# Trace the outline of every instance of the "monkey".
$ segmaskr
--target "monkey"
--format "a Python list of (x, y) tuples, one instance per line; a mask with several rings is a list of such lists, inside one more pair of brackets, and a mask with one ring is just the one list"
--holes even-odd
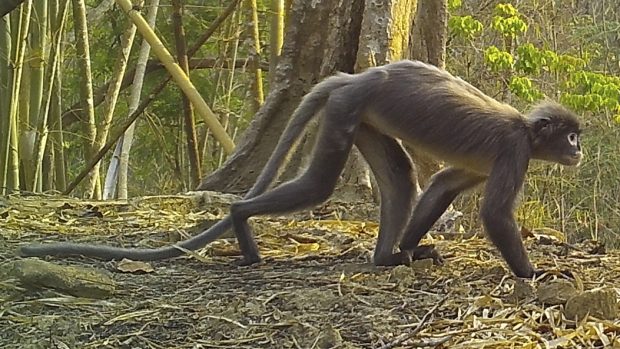
[[(526, 116), (509, 105), (493, 99), (472, 85), (442, 69), (417, 61), (404, 60), (372, 68), (358, 74), (338, 73), (315, 85), (297, 107), (265, 166), (252, 187), (241, 200), (232, 204), (228, 215), (209, 229), (176, 245), (152, 249), (140, 249), (69, 243), (21, 245), (20, 256), (60, 256), (79, 255), (111, 260), (126, 258), (137, 260), (159, 260), (182, 255), (184, 249), (195, 250), (215, 240), (227, 230), (233, 227), (243, 258), (240, 265), (251, 265), (262, 261), (248, 219), (258, 215), (281, 214), (312, 207), (325, 201), (332, 194), (352, 147), (358, 148), (376, 177), (380, 194), (380, 226), (372, 261), (378, 266), (391, 266), (410, 263), (414, 259), (431, 257), (438, 263), (442, 262), (441, 256), (430, 246), (419, 245), (422, 238), (458, 195), (485, 182), (480, 217), (490, 240), (496, 247), (512, 272), (518, 277), (528, 278), (543, 272), (533, 267), (521, 238), (514, 215), (515, 205), (531, 160), (542, 160), (568, 166), (578, 166), (582, 159), (580, 122), (576, 114), (557, 103), (549, 101), (540, 102)], [(318, 132), (313, 150), (306, 167), (296, 178), (270, 189), (288, 155), (296, 145), (311, 120), (318, 120)], [(402, 144), (444, 161), (448, 165), (433, 176), (420, 197), (416, 197), (415, 167)]]

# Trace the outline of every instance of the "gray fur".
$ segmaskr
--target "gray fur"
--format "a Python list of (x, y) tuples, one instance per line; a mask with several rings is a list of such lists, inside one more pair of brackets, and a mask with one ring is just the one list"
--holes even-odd
[[(317, 115), (332, 91), (359, 81), (363, 79), (377, 81), (385, 77), (385, 71), (373, 67), (363, 78), (359, 75), (340, 73), (326, 79), (314, 87), (302, 100), (296, 109), (266, 165), (253, 186), (243, 198), (249, 199), (264, 192), (275, 180), (279, 169), (296, 142), (302, 134), (307, 124)], [(152, 260), (159, 260), (177, 257), (186, 253), (182, 250), (196, 250), (216, 240), (232, 227), (229, 214), (219, 222), (208, 229), (191, 238), (174, 245), (151, 249), (133, 248), (123, 248), (101, 245), (69, 243), (65, 242), (49, 244), (32, 244), (19, 247), (19, 255), (24, 257), (43, 256), (49, 255), (58, 256), (73, 256), (80, 255), (92, 257), (104, 260), (119, 260), (124, 258), (147, 261)], [(358, 97), (361, 101), (365, 96), (364, 91), (360, 90)]]
[[(313, 206), (327, 199), (331, 195), (354, 142), (366, 158), (378, 181), (381, 194), (381, 224), (374, 260), (377, 265), (405, 264), (416, 258), (431, 257), (440, 263), (441, 259), (432, 248), (418, 246), (420, 240), (458, 194), (486, 180), (485, 197), (481, 211), (481, 217), (491, 240), (498, 248), (511, 269), (517, 276), (530, 277), (535, 273), (521, 240), (512, 212), (531, 158), (552, 161), (567, 165), (577, 165), (582, 156), (578, 139), (579, 123), (574, 114), (556, 103), (544, 102), (525, 116), (509, 105), (496, 101), (465, 81), (435, 67), (416, 61), (400, 61), (353, 75), (337, 74), (316, 85), (296, 110), (268, 162), (252, 188), (242, 200), (233, 204), (229, 215), (210, 229), (178, 245), (192, 251), (216, 239), (232, 225), (246, 264), (260, 262), (260, 256), (247, 218), (257, 215), (286, 213)], [(174, 245), (158, 249), (125, 249), (101, 246), (60, 243), (61, 244), (23, 246), (20, 253), (25, 256), (58, 255), (83, 255), (105, 259), (129, 258), (139, 260), (162, 259), (182, 255)], [(268, 190), (285, 160), (309, 122), (320, 112), (321, 117), (315, 146), (307, 168), (295, 179)], [(411, 161), (397, 140), (447, 162), (449, 166), (435, 175), (412, 211), (416, 184)], [(568, 145), (567, 134), (576, 135), (576, 144)]]

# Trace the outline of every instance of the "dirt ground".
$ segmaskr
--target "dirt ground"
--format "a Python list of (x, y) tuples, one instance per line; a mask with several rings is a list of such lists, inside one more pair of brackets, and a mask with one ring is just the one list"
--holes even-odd
[[(620, 320), (603, 320), (591, 316), (576, 322), (563, 316), (563, 305), (542, 305), (535, 290), (546, 280), (564, 278), (557, 270), (570, 270), (576, 278), (570, 280), (578, 290), (589, 290), (604, 287), (619, 292), (620, 254), (585, 245), (570, 246), (539, 236), (525, 239), (531, 258), (538, 267), (552, 270), (543, 280), (518, 280), (510, 274), (492, 246), (481, 237), (432, 238), (424, 243), (433, 242), (445, 258), (445, 265), (435, 267), (424, 260), (410, 267), (376, 268), (369, 263), (377, 232), (377, 223), (356, 219), (350, 208), (331, 204), (309, 214), (277, 218), (260, 218), (253, 221), (265, 263), (251, 267), (234, 266), (238, 253), (234, 238), (223, 239), (199, 251), (199, 256), (150, 263), (152, 272), (120, 272), (118, 263), (79, 258), (45, 258), (54, 264), (80, 266), (103, 271), (114, 279), (117, 287), (112, 295), (99, 299), (71, 296), (52, 289), (33, 289), (23, 285), (10, 273), (18, 245), (28, 242), (48, 242), (64, 240), (138, 246), (160, 246), (183, 238), (186, 231), (207, 217), (211, 222), (225, 212), (228, 199), (216, 200), (192, 197), (168, 197), (146, 198), (128, 203), (79, 201), (67, 198), (35, 196), (0, 200), (0, 348), (431, 348), (576, 348), (619, 347)], [(364, 207), (357, 216), (375, 216), (374, 207)]]

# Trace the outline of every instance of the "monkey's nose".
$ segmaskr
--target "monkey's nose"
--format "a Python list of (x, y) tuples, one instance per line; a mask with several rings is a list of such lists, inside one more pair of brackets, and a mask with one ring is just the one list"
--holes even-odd
[(578, 150), (572, 155), (570, 161), (572, 166), (579, 166), (581, 162), (583, 156), (581, 151)]

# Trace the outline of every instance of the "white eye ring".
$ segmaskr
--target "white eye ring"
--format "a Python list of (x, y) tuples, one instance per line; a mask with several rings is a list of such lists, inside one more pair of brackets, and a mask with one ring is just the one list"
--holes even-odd
[(578, 134), (573, 132), (573, 133), (568, 134), (567, 137), (568, 141), (571, 146), (577, 146), (579, 138), (579, 136)]

